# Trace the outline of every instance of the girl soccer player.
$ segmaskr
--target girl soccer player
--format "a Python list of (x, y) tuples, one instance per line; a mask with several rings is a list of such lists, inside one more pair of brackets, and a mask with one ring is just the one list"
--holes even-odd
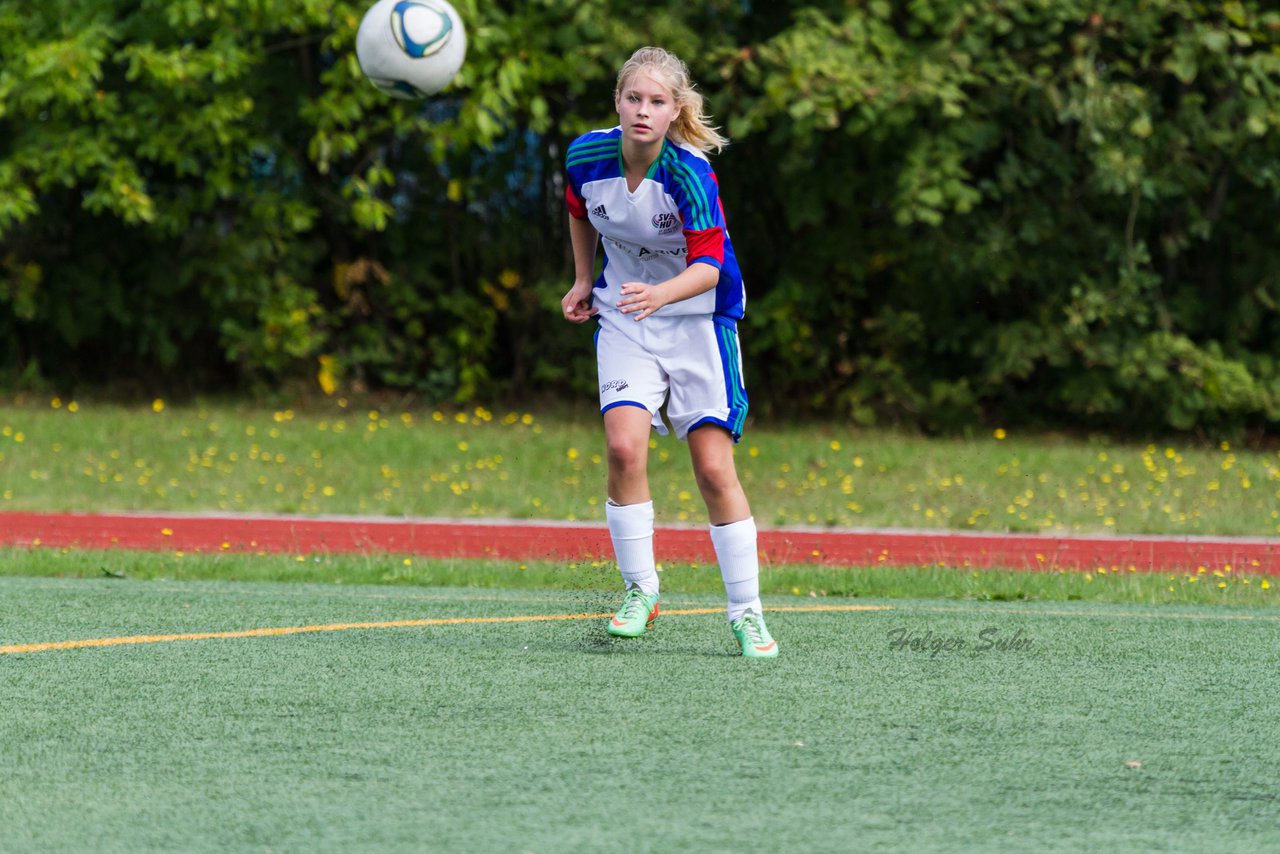
[[(733, 445), (740, 437), (748, 409), (736, 328), (746, 306), (743, 283), (724, 218), (717, 181), (705, 153), (728, 143), (711, 125), (683, 62), (663, 49), (648, 47), (636, 51), (619, 72), (614, 95), (619, 127), (588, 132), (569, 145), (566, 192), (576, 280), (561, 302), (564, 317), (574, 323), (597, 319), (596, 350), (608, 464), (607, 524), (626, 589), (621, 607), (609, 623), (608, 633), (622, 637), (642, 636), (658, 614), (659, 583), (653, 549), (654, 512), (646, 473), (650, 428), (667, 433), (658, 409), (666, 402), (668, 418), (680, 439), (687, 439), (696, 480), (708, 510), (711, 538), (726, 589), (728, 620), (744, 656), (769, 659), (779, 651), (765, 624), (759, 597), (757, 531), (734, 465)], [(593, 282), (596, 247), (604, 242), (604, 272)]]

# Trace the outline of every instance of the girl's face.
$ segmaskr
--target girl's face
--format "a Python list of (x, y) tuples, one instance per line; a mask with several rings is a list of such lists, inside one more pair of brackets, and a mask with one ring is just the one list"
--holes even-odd
[(633, 75), (624, 84), (616, 99), (616, 108), (620, 117), (624, 140), (639, 144), (660, 143), (666, 135), (669, 127), (679, 112), (673, 93), (667, 86), (641, 71)]

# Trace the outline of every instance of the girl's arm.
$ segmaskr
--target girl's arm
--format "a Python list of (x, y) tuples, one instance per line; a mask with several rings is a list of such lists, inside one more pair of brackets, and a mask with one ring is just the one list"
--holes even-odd
[(570, 215), (569, 225), (575, 272), (573, 285), (562, 300), (562, 311), (566, 319), (579, 323), (586, 321), (597, 313), (598, 309), (591, 306), (591, 299), (596, 250), (599, 240), (598, 232), (588, 219), (579, 219)]
[(622, 296), (616, 304), (623, 314), (635, 314), (635, 320), (642, 320), (664, 306), (697, 296), (715, 287), (719, 280), (720, 270), (708, 263), (695, 262), (674, 277), (656, 285), (651, 285), (640, 282), (629, 282), (622, 285), (620, 289)]

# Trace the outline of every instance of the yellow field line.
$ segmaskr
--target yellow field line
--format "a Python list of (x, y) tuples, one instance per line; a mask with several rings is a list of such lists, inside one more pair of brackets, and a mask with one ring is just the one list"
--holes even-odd
[[(277, 637), (297, 634), (372, 629), (443, 626), (471, 624), (518, 623), (596, 619), (608, 618), (608, 613), (577, 613), (572, 614), (530, 615), (498, 617), (473, 617), (439, 618), (377, 622), (361, 622), (303, 626), (263, 628), (233, 631), (115, 637), (0, 646), (0, 655), (42, 652), (48, 651), (218, 639)], [(782, 607), (769, 609), (775, 611), (806, 612), (889, 610), (892, 606), (864, 605)], [(672, 609), (661, 613), (667, 616), (694, 615), (722, 613), (724, 608)]]
[[(433, 618), (374, 622), (359, 622), (283, 627), (271, 627), (233, 631), (146, 635), (86, 639), (0, 646), (0, 655), (187, 641), (288, 636), (298, 634), (375, 629), (586, 620), (608, 618), (609, 613), (571, 613), (561, 614), (478, 617)], [(1280, 622), (1280, 616), (1266, 615), (1161, 613), (1139, 612), (1101, 612), (1027, 609), (1004, 607), (988, 609), (976, 608), (926, 608), (904, 609), (938, 614), (955, 613), (999, 613), (1023, 616), (1090, 617), (1203, 619)], [(899, 606), (858, 604), (851, 605), (776, 606), (769, 608), (770, 613), (904, 611)], [(723, 613), (723, 607), (674, 609), (661, 612), (665, 616), (703, 615)]]

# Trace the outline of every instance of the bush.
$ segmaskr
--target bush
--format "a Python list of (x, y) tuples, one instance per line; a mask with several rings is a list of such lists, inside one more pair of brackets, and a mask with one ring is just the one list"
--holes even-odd
[(197, 387), (268, 385), (307, 376), (323, 389), (392, 388), (458, 401), (517, 393), (592, 395), (590, 333), (557, 317), (570, 272), (560, 169), (566, 143), (585, 129), (613, 124), (610, 96), (617, 66), (639, 43), (663, 43), (684, 57), (735, 144), (715, 161), (750, 295), (744, 342), (755, 410), (954, 430), (987, 420), (1150, 430), (1273, 428), (1280, 410), (1277, 226), (1280, 202), (1280, 15), (1257, 2), (1075, 2), (779, 3), (751, 13), (729, 1), (656, 7), (637, 31), (619, 0), (501, 5), (459, 2), (471, 48), (459, 80), (444, 95), (416, 104), (392, 103), (362, 80), (351, 49), (363, 5), (302, 0), (209, 4), (0, 0), (0, 373), (12, 383), (70, 385), (131, 377)]

